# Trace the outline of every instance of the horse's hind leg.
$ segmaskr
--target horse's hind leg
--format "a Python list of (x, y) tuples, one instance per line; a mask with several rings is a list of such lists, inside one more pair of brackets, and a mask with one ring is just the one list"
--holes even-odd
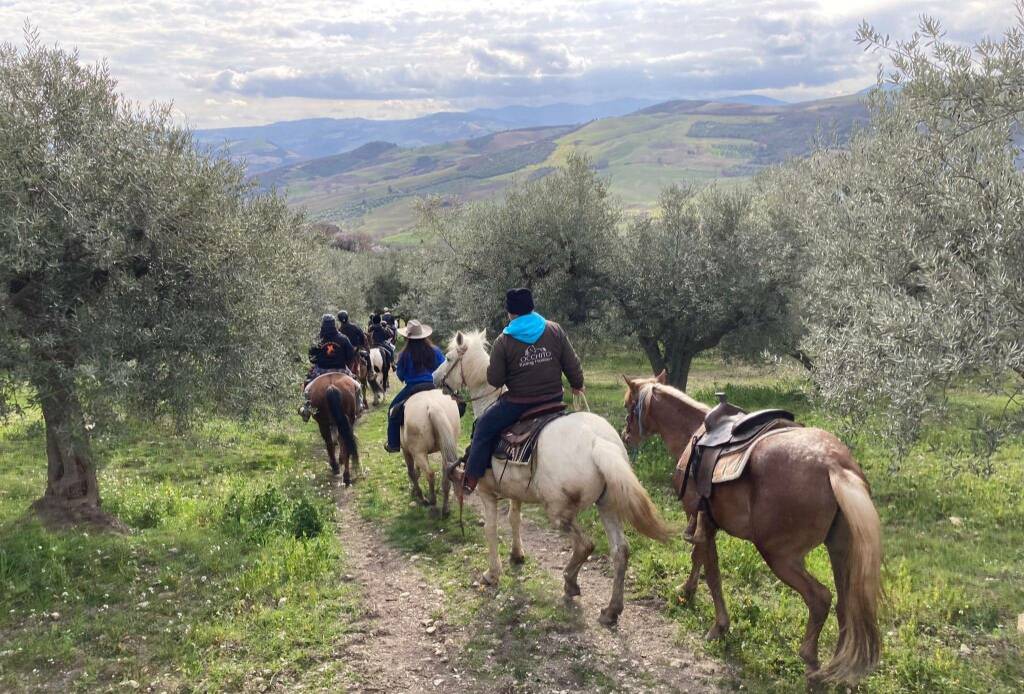
[(442, 498), (442, 507), (441, 514), (442, 518), (447, 518), (449, 515), (449, 503), (451, 487), (451, 480), (444, 467), (446, 463), (442, 458), (441, 480)]
[(521, 501), (513, 499), (509, 504), (508, 518), (510, 526), (512, 543), (510, 555), (510, 563), (519, 565), (525, 563), (525, 554), (522, 547), (521, 530)]
[(809, 616), (799, 654), (805, 662), (808, 676), (819, 670), (818, 651), (818, 640), (821, 630), (828, 615), (831, 599), (831, 592), (813, 577), (805, 568), (803, 556), (790, 554), (769, 554), (762, 551), (762, 555), (777, 577), (800, 594), (809, 610)]
[(725, 634), (729, 628), (729, 619), (722, 591), (720, 573), (715, 535), (716, 530), (712, 529), (707, 532), (707, 539), (695, 546), (702, 549), (703, 559), (702, 563), (705, 570), (705, 580), (709, 588), (715, 608), (715, 623), (705, 636), (706, 640), (716, 640)]
[(572, 554), (568, 563), (563, 571), (564, 583), (564, 596), (567, 601), (581, 594), (578, 582), (578, 575), (581, 568), (594, 549), (594, 543), (584, 535), (578, 524), (577, 519), (562, 522), (562, 531), (568, 533), (572, 542)]
[(629, 545), (624, 533), (621, 520), (616, 512), (606, 505), (599, 505), (599, 512), (609, 541), (610, 555), (613, 561), (614, 569), (613, 590), (609, 605), (601, 611), (599, 622), (604, 625), (609, 626), (615, 625), (624, 607), (624, 581), (629, 559)]
[(333, 428), (329, 422), (318, 421), (319, 429), (325, 445), (328, 456), (328, 460), (332, 473), (335, 475), (339, 474), (340, 468), (336, 458), (336, 452)]
[(430, 465), (428, 456), (425, 454), (416, 461), (417, 468), (426, 474), (428, 494), (427, 497), (427, 504), (436, 511), (437, 503), (436, 485), (435, 474)]
[(423, 505), (427, 503), (423, 495), (418, 479), (418, 473), (413, 456), (403, 449), (403, 454), (407, 467), (407, 472), (410, 480), (411, 490), (411, 495), (413, 499)]

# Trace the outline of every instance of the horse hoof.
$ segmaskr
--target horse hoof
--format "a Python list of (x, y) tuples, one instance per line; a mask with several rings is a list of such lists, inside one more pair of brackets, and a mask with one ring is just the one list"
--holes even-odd
[(336, 465), (331, 465), (331, 470), (332, 474), (336, 476), (340, 474), (340, 467)]
[(578, 582), (566, 580), (564, 584), (564, 597), (568, 600), (581, 595), (581, 591)]
[(489, 570), (481, 575), (481, 581), (484, 585), (491, 586), (495, 586), (498, 581), (497, 577), (491, 577)]
[(604, 626), (609, 627), (614, 627), (617, 623), (619, 613), (608, 608), (603, 608), (597, 621)]
[(350, 486), (352, 483), (352, 479), (349, 473), (346, 471), (343, 477), (343, 482), (346, 486)]
[(710, 628), (705, 637), (705, 641), (714, 641), (723, 637), (728, 630), (728, 626), (723, 627), (717, 623)]
[(511, 553), (509, 557), (510, 563), (514, 565), (521, 565), (525, 563), (526, 559), (525, 555), (521, 554)]

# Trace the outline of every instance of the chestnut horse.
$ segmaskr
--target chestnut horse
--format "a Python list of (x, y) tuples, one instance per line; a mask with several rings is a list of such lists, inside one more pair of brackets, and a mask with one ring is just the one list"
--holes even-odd
[(326, 447), (330, 466), (333, 474), (337, 475), (344, 465), (343, 481), (347, 485), (351, 484), (350, 461), (356, 475), (359, 475), (359, 462), (357, 446), (353, 430), (355, 419), (358, 413), (358, 382), (352, 377), (344, 373), (336, 372), (328, 372), (316, 377), (305, 389), (311, 404), (316, 410), (314, 417), (318, 425)]
[[(834, 434), (817, 428), (801, 427), (778, 433), (754, 445), (745, 471), (739, 479), (714, 485), (703, 542), (698, 534), (692, 553), (692, 568), (683, 593), (692, 602), (702, 564), (714, 604), (716, 620), (706, 637), (715, 640), (728, 630), (729, 622), (722, 593), (715, 537), (717, 529), (753, 543), (775, 575), (801, 595), (810, 613), (800, 651), (809, 681), (856, 683), (877, 665), (882, 647), (876, 616), (881, 589), (880, 568), (882, 555), (880, 523), (865, 476), (848, 449)], [(676, 460), (704, 421), (709, 408), (667, 384), (664, 371), (657, 378), (625, 379), (627, 421), (621, 437), (630, 446), (651, 435), (660, 435)], [(832, 593), (805, 569), (805, 555), (824, 542), (830, 558), (838, 596), (836, 606), (839, 634), (834, 656), (824, 669), (819, 669), (818, 638), (830, 609)], [(692, 517), (698, 506), (697, 486), (690, 484), (682, 501), (686, 513)], [(681, 475), (677, 471), (675, 483), (678, 491)]]

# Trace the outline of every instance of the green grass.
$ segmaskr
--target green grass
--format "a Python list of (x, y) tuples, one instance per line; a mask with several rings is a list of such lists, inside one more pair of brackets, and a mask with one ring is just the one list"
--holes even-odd
[(283, 425), (260, 429), (220, 421), (185, 439), (159, 427), (134, 427), (99, 437), (95, 447), (104, 506), (133, 528), (128, 536), (83, 531), (49, 532), (24, 513), (43, 488), (45, 467), (40, 422), (31, 416), (0, 429), (4, 463), (0, 476), (0, 690), (94, 691), (132, 682), (162, 690), (235, 690), (261, 681), (326, 686), (347, 682), (350, 675), (334, 656), (361, 610), (359, 593), (353, 585), (342, 582), (345, 555), (334, 534), (333, 509), (324, 487), (326, 468), (318, 457), (312, 461), (309, 431)]
[[(93, 691), (131, 680), (160, 689), (235, 690), (259, 677), (283, 686), (344, 687), (356, 678), (336, 656), (363, 610), (357, 588), (342, 581), (346, 557), (333, 531), (326, 471), (313, 429), (288, 420), (257, 428), (219, 421), (184, 439), (161, 427), (130, 427), (101, 435), (95, 445), (105, 506), (135, 528), (129, 536), (46, 531), (24, 514), (43, 486), (44, 459), (39, 419), (31, 415), (0, 428), (0, 692), (39, 688)], [(746, 408), (781, 406), (794, 410), (802, 421), (840, 432), (868, 474), (883, 524), (886, 557), (883, 664), (860, 688), (866, 692), (1019, 692), (1024, 678), (1023, 637), (1016, 633), (1017, 614), (1024, 612), (1024, 440), (1006, 440), (992, 459), (992, 476), (977, 476), (961, 445), (965, 432), (953, 427), (928, 433), (893, 473), (891, 450), (814, 407), (798, 369), (730, 364), (702, 358), (691, 376), (691, 392), (708, 403), (718, 388)], [(487, 564), (482, 530), (469, 512), (462, 537), (456, 519), (438, 520), (411, 504), (404, 464), (380, 451), (385, 413), (378, 409), (358, 429), (369, 479), (354, 488), (359, 512), (446, 594), (443, 618), (468, 640), (463, 666), (497, 690), (525, 684), (538, 667), (559, 667), (560, 688), (614, 690), (616, 669), (588, 660), (582, 666), (561, 637), (581, 627), (581, 615), (562, 606), (560, 580), (531, 562), (519, 569), (507, 566), (497, 589), (484, 591), (472, 584)], [(631, 597), (659, 599), (687, 642), (733, 664), (748, 691), (802, 691), (804, 667), (796, 654), (807, 613), (799, 597), (774, 578), (751, 545), (723, 536), (718, 544), (733, 631), (721, 642), (704, 646), (699, 639), (714, 617), (703, 585), (693, 606), (681, 603), (681, 587), (689, 568), (688, 548), (680, 539), (662, 547), (632, 534)], [(621, 375), (648, 371), (638, 355), (587, 355), (589, 404), (619, 428), (623, 419)], [(635, 455), (636, 471), (667, 519), (680, 529), (684, 520), (669, 485), (673, 464), (660, 441), (648, 441)], [(998, 403), (968, 391), (954, 398), (966, 421)], [(809, 558), (810, 571), (832, 588), (827, 555), (819, 548)], [(583, 518), (601, 553), (608, 547), (593, 511)], [(834, 617), (823, 632), (821, 655), (826, 661), (835, 642)]]

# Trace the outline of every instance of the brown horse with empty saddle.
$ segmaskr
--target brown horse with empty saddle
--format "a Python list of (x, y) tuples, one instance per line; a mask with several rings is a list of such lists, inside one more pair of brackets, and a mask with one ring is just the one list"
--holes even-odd
[[(716, 420), (717, 411), (708, 418), (710, 408), (668, 385), (663, 371), (657, 378), (625, 379), (627, 420), (622, 436), (626, 444), (638, 444), (649, 435), (660, 435), (675, 458), (697, 446), (699, 467), (702, 433), (716, 434), (704, 439), (714, 468), (719, 458), (733, 466), (731, 480), (714, 483), (710, 496), (702, 497), (686, 461), (681, 459), (674, 483), (694, 529), (691, 572), (684, 586), (684, 596), (691, 602), (703, 567), (717, 617), (706, 638), (715, 640), (728, 630), (729, 621), (722, 593), (715, 535), (718, 529), (753, 543), (776, 576), (800, 594), (810, 613), (800, 651), (809, 680), (856, 683), (877, 665), (882, 647), (876, 615), (881, 592), (880, 569), (882, 554), (880, 524), (866, 478), (846, 446), (834, 434), (817, 428), (794, 426), (772, 430), (779, 421), (738, 414)], [(837, 594), (838, 641), (832, 661), (819, 670), (818, 639), (830, 608), (832, 593), (805, 569), (806, 554), (824, 542), (830, 557)], [(739, 430), (752, 422), (759, 434), (749, 438)]]
[(354, 423), (359, 411), (357, 392), (360, 386), (353, 377), (341, 372), (328, 372), (318, 376), (305, 387), (310, 403), (315, 409), (314, 418), (318, 425), (326, 447), (329, 463), (333, 474), (337, 475), (344, 467), (343, 480), (346, 485), (352, 484), (351, 466), (357, 476), (359, 472), (359, 460), (356, 440), (354, 434)]

